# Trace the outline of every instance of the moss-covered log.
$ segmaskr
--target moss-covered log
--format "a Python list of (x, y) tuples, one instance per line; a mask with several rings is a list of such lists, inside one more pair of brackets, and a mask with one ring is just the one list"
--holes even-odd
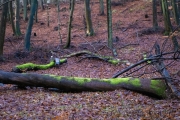
[[(17, 72), (18, 73), (29, 70), (44, 70), (55, 66), (55, 61), (53, 60), (51, 60), (50, 63), (43, 65), (31, 63), (27, 63), (19, 65), (16, 65), (12, 70), (12, 72)], [(60, 59), (60, 64), (61, 64), (67, 61), (67, 59)]]
[(72, 77), (68, 77), (52, 75), (44, 74), (44, 75), (28, 73), (22, 73), (24, 74), (10, 72), (0, 71), (0, 83), (9, 84), (14, 84), (22, 86), (33, 86), (38, 87), (53, 88), (57, 88), (61, 90), (68, 91), (110, 91), (122, 88), (145, 93), (149, 93), (160, 97), (166, 97), (165, 91), (166, 89), (166, 85), (163, 80), (152, 80), (148, 79), (128, 78), (120, 78), (104, 79), (88, 78)]

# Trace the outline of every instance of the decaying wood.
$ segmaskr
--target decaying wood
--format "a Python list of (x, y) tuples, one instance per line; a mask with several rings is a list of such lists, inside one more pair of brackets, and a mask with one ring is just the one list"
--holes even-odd
[(87, 58), (95, 58), (108, 62), (112, 64), (117, 64), (125, 62), (126, 61), (122, 61), (118, 59), (108, 56), (105, 56), (90, 52), (91, 51), (82, 50), (84, 51), (75, 52), (68, 55), (62, 56), (59, 58), (67, 58), (75, 56), (86, 55)]
[(53, 88), (57, 88), (64, 91), (110, 91), (123, 88), (143, 93), (147, 93), (153, 95), (155, 95), (162, 98), (166, 97), (166, 93), (165, 92), (166, 88), (166, 84), (161, 80), (142, 79), (136, 78), (120, 78), (104, 79), (90, 78), (70, 77), (51, 75), (43, 74), (23, 73), (16, 73), (10, 72), (0, 71), (0, 83), (7, 84), (15, 84), (21, 86), (33, 86), (38, 87)]

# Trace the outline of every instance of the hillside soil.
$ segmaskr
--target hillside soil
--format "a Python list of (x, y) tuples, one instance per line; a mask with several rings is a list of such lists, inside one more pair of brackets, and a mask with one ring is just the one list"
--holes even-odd
[[(27, 90), (23, 90), (13, 85), (0, 86), (0, 119), (46, 119), (73, 120), (89, 119), (108, 120), (118, 120), (137, 119), (141, 120), (146, 119), (169, 119), (176, 120), (180, 119), (180, 101), (169, 96), (169, 99), (161, 100), (124, 89), (106, 92), (83, 92), (77, 93), (72, 91), (71, 93), (65, 93), (62, 91), (53, 91), (49, 89), (39, 88), (33, 88), (27, 87)], [(91, 0), (92, 19), (95, 35), (90, 37), (85, 35), (84, 6), (83, 1), (76, 1), (72, 27), (72, 40), (70, 49), (63, 49), (67, 39), (67, 32), (69, 16), (69, 4), (66, 2), (61, 3), (60, 21), (60, 32), (62, 40), (61, 44), (58, 29), (57, 7), (54, 5), (48, 5), (50, 27), (47, 26), (47, 10), (38, 9), (38, 22), (34, 23), (31, 38), (31, 48), (30, 52), (24, 51), (24, 35), (26, 30), (27, 24), (22, 18), (23, 14), (21, 14), (21, 29), (22, 35), (18, 37), (12, 35), (11, 25), (8, 21), (7, 25), (4, 49), (4, 55), (5, 61), (0, 63), (0, 70), (11, 71), (14, 66), (29, 62), (39, 64), (44, 64), (49, 63), (51, 56), (58, 57), (83, 50), (87, 50), (101, 55), (112, 56), (112, 52), (107, 46), (107, 27), (106, 14), (102, 16), (98, 15), (99, 9), (99, 0)], [(157, 32), (152, 32), (150, 28), (152, 28), (152, 13), (151, 2), (143, 0), (135, 0), (132, 2), (127, 2), (123, 5), (112, 5), (113, 37), (114, 43), (114, 47), (117, 51), (117, 56), (113, 56), (126, 62), (115, 65), (108, 63), (104, 61), (92, 58), (87, 58), (87, 56), (75, 56), (68, 58), (67, 63), (46, 70), (30, 71), (27, 72), (43, 74), (51, 74), (65, 76), (85, 77), (94, 78), (111, 78), (114, 74), (143, 59), (143, 55), (152, 49), (154, 44), (156, 41), (161, 45), (167, 39), (167, 36), (163, 36), (164, 29), (163, 17), (160, 10), (160, 6), (158, 6), (158, 23), (160, 27)], [(152, 72), (156, 69), (150, 65), (130, 75), (133, 77), (150, 78), (154, 78), (163, 77), (157, 72)], [(173, 81), (177, 88), (180, 89), (179, 70), (180, 65), (177, 60), (167, 67), (174, 79)], [(127, 77), (127, 73), (118, 77)], [(167, 51), (171, 49), (173, 48), (168, 48)]]

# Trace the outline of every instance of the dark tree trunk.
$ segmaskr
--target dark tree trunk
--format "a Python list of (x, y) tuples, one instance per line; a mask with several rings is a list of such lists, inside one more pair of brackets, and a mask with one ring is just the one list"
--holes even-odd
[[(6, 24), (7, 17), (8, 7), (8, 3), (6, 3), (3, 5), (1, 18), (0, 25), (0, 60), (3, 60), (3, 52), (4, 40), (5, 36)], [(2, 1), (5, 2), (6, 2), (6, 0)]]
[(24, 21), (27, 21), (28, 20), (27, 15), (27, 0), (23, 0), (23, 5), (24, 3), (23, 8), (23, 17)]
[(71, 3), (71, 7), (69, 19), (68, 32), (67, 41), (65, 46), (63, 47), (66, 48), (70, 47), (71, 39), (71, 30), (72, 24), (71, 26), (73, 18), (73, 14), (74, 10), (75, 0), (72, 0)]
[(31, 8), (30, 15), (27, 28), (24, 40), (25, 42), (25, 48), (28, 52), (30, 49), (30, 38), (32, 30), (33, 23), (34, 17), (37, 7), (37, 0), (32, 0)]
[(9, 12), (10, 20), (13, 32), (14, 36), (16, 34), (15, 31), (16, 33), (14, 22), (13, 14), (12, 1), (10, 1), (9, 4)]
[(156, 30), (158, 26), (157, 17), (157, 0), (153, 0), (152, 2), (153, 14), (153, 28)]
[(180, 20), (179, 19), (179, 14), (180, 10), (178, 13), (177, 0), (172, 0), (172, 6), (175, 20), (177, 25), (179, 25)]
[(162, 4), (162, 8), (164, 19), (165, 33), (165, 35), (169, 35), (172, 30), (172, 27), (169, 14), (168, 5), (167, 0), (161, 0)]
[(98, 4), (100, 4), (99, 9), (99, 15), (104, 15), (104, 4), (103, 0), (99, 0), (100, 3)]
[(20, 14), (19, 12), (20, 2), (19, 0), (15, 0), (16, 5), (15, 16), (15, 26), (16, 34), (14, 35), (19, 36), (21, 35), (20, 26), (20, 21), (19, 23), (20, 19), (19, 13)]
[(107, 8), (107, 20), (108, 24), (107, 22), (108, 36), (108, 47), (111, 49), (113, 49), (112, 34), (112, 17), (111, 4), (111, 0), (106, 0)]

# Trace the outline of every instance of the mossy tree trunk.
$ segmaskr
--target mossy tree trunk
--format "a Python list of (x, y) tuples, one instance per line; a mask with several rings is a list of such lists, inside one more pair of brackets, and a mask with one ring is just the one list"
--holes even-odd
[(86, 35), (88, 36), (92, 36), (94, 34), (93, 25), (92, 27), (91, 13), (90, 4), (90, 0), (85, 0), (85, 12), (86, 26), (87, 26), (86, 31)]
[(71, 0), (71, 6), (69, 19), (68, 28), (68, 33), (66, 45), (65, 44), (64, 48), (69, 48), (70, 47), (71, 39), (71, 29), (72, 25), (73, 15), (74, 10), (75, 0)]
[(30, 49), (30, 40), (32, 29), (34, 17), (35, 13), (37, 9), (37, 0), (32, 0), (31, 8), (30, 15), (27, 28), (24, 40), (25, 45), (23, 46), (25, 46), (25, 50), (29, 51)]
[(131, 90), (155, 95), (159, 97), (166, 97), (166, 92), (165, 94), (166, 87), (165, 83), (161, 80), (140, 79), (136, 78), (120, 78), (104, 79), (88, 78), (72, 77), (68, 77), (52, 75), (44, 74), (46, 75), (35, 74), (29, 73), (25, 74), (1, 71), (0, 72), (0, 83), (7, 84), (16, 84), (22, 86), (33, 86), (38, 87), (53, 88), (57, 88), (64, 91), (73, 91), (71, 92), (78, 91), (110, 91), (123, 88)]
[[(5, 36), (6, 24), (7, 17), (8, 7), (8, 3), (5, 3), (3, 6), (2, 11), (0, 25), (0, 61), (3, 60), (3, 52), (4, 40)], [(6, 2), (8, 0), (3, 0), (3, 2)]]

